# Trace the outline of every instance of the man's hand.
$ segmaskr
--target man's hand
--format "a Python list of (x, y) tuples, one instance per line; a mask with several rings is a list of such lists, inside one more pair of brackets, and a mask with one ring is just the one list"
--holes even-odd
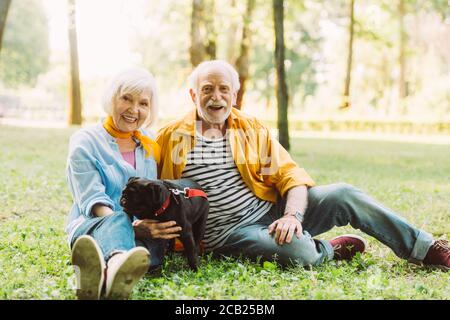
[(290, 243), (294, 234), (294, 233), (299, 239), (302, 233), (302, 226), (299, 220), (294, 216), (290, 215), (286, 215), (281, 218), (273, 222), (268, 228), (269, 234), (273, 234), (275, 231), (275, 240), (279, 245), (283, 245), (285, 243)]
[(175, 221), (161, 222), (156, 220), (146, 219), (141, 220), (136, 220), (132, 223), (135, 233), (135, 237), (138, 239), (172, 239), (180, 236), (179, 232), (183, 229), (181, 227), (177, 226)]

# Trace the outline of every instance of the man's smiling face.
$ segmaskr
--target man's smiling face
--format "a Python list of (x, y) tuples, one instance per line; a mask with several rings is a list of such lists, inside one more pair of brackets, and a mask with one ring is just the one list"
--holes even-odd
[(208, 124), (217, 125), (224, 124), (229, 115), (236, 100), (236, 93), (233, 91), (231, 77), (223, 67), (219, 66), (211, 66), (201, 71), (198, 78), (198, 88), (195, 93), (191, 88), (191, 96), (197, 108), (197, 112), (200, 118)]

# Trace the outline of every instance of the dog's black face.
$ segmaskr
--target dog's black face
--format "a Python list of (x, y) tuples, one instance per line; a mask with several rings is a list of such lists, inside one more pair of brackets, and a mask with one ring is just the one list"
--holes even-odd
[(161, 181), (150, 180), (136, 177), (133, 177), (128, 180), (127, 184), (122, 193), (120, 203), (124, 210), (127, 214), (136, 216), (139, 219), (150, 219), (155, 217), (154, 213), (159, 209), (170, 194), (166, 187)]

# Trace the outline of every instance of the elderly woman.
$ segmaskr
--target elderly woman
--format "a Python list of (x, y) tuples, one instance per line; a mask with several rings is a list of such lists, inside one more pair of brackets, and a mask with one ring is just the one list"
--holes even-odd
[(157, 117), (157, 98), (155, 80), (150, 73), (142, 69), (132, 69), (118, 74), (104, 93), (103, 106), (108, 115), (103, 121), (96, 126), (79, 130), (71, 137), (67, 165), (67, 175), (69, 187), (74, 200), (66, 230), (72, 251), (72, 259), (77, 279), (77, 296), (81, 299), (99, 299), (104, 287), (106, 299), (124, 299), (128, 298), (134, 286), (150, 267), (161, 263), (164, 239), (176, 238), (180, 229), (173, 221), (162, 223), (150, 220), (132, 220), (123, 211), (119, 203), (121, 192), (130, 177), (137, 176), (153, 179), (157, 179), (157, 165), (160, 155), (159, 147), (149, 134), (141, 128), (150, 125)]

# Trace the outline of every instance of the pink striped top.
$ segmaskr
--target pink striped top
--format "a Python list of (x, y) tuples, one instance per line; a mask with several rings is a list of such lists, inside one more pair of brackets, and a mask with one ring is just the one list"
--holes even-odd
[(129, 163), (132, 167), (136, 169), (135, 158), (135, 152), (133, 151), (129, 151), (131, 152), (122, 152), (121, 154), (125, 161)]

